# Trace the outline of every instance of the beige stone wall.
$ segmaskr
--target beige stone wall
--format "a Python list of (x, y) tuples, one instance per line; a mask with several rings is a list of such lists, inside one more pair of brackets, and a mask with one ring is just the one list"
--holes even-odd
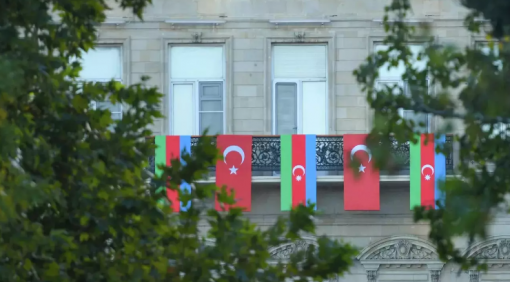
[[(115, 8), (109, 12), (109, 21), (126, 21), (119, 25), (102, 25), (98, 38), (104, 42), (111, 40), (126, 40), (124, 48), (130, 51), (130, 60), (126, 62), (130, 83), (139, 82), (142, 75), (151, 76), (149, 85), (158, 87), (168, 96), (168, 76), (166, 58), (168, 43), (192, 43), (192, 33), (202, 33), (202, 44), (217, 43), (226, 44), (228, 76), (226, 85), (227, 119), (226, 133), (263, 135), (272, 134), (271, 108), (271, 42), (294, 42), (296, 32), (304, 32), (306, 43), (320, 42), (328, 44), (329, 116), (329, 134), (362, 133), (369, 131), (372, 116), (365, 102), (365, 97), (352, 74), (353, 70), (359, 66), (372, 50), (374, 42), (382, 40), (384, 35), (381, 24), (373, 21), (381, 18), (384, 5), (387, 1), (375, 1), (369, 0), (347, 1), (343, 0), (311, 1), (205, 0), (188, 1), (156, 0), (144, 15), (145, 22), (136, 21), (129, 13)], [(473, 39), (462, 27), (462, 16), (464, 12), (455, 1), (424, 0), (414, 1), (415, 13), (412, 18), (433, 20), (434, 31), (440, 42), (456, 44), (460, 46), (472, 43)], [(226, 20), (224, 25), (174, 25), (163, 22), (170, 19), (205, 19)], [(277, 25), (269, 23), (270, 19), (306, 19), (328, 19), (332, 21), (323, 25), (317, 24)], [(156, 121), (152, 128), (156, 134), (168, 134), (168, 119)], [(163, 114), (168, 115), (168, 97), (164, 98), (161, 107)]]
[[(372, 50), (374, 42), (381, 41), (385, 33), (380, 23), (373, 21), (382, 17), (383, 7), (391, 0), (160, 0), (153, 0), (154, 4), (146, 10), (143, 23), (135, 20), (130, 14), (115, 8), (109, 12), (109, 21), (127, 21), (119, 25), (102, 25), (99, 35), (101, 44), (122, 44), (125, 50), (124, 75), (128, 83), (137, 83), (144, 74), (152, 77), (148, 85), (157, 87), (166, 95), (161, 105), (162, 114), (168, 115), (168, 81), (167, 50), (169, 44), (192, 43), (192, 33), (202, 33), (202, 44), (215, 43), (225, 44), (227, 72), (226, 90), (227, 114), (227, 133), (265, 135), (271, 134), (271, 44), (277, 42), (294, 42), (295, 32), (305, 32), (305, 43), (319, 42), (328, 44), (329, 134), (367, 133), (371, 123), (371, 116), (362, 93), (352, 73)], [(399, 182), (381, 184), (381, 210), (376, 212), (347, 212), (343, 210), (343, 184), (320, 184), (318, 190), (318, 207), (322, 213), (317, 222), (317, 233), (349, 242), (362, 249), (380, 240), (396, 235), (412, 235), (426, 240), (429, 226), (421, 223), (414, 223), (409, 208), (409, 185), (405, 182)], [(462, 19), (466, 12), (459, 5), (457, 0), (415, 0), (413, 19), (430, 19), (439, 42), (461, 46), (472, 44), (476, 39), (466, 32), (462, 26)], [(246, 215), (263, 229), (281, 215), (279, 184), (265, 184), (253, 185), (252, 201), (253, 211)], [(397, 269), (390, 269), (379, 276), (377, 281), (432, 281), (419, 269), (406, 270), (407, 265)], [(226, 20), (225, 24), (215, 26), (205, 25), (189, 26), (173, 25), (163, 22), (170, 19), (199, 19)], [(464, 272), (458, 277), (458, 266), (446, 265), (441, 273), (440, 281), (457, 282), (469, 281), (469, 275)], [(323, 24), (276, 25), (269, 23), (269, 19), (330, 19), (330, 23)], [(357, 261), (355, 267), (339, 281), (354, 282), (367, 281), (366, 271)], [(505, 217), (496, 220), (489, 230), (492, 235), (510, 234), (509, 220)], [(165, 118), (155, 122), (152, 128), (155, 134), (168, 134), (169, 119)], [(500, 273), (493, 277), (485, 276), (486, 281), (509, 281)], [(466, 240), (459, 239), (456, 245), (463, 250), (467, 247)]]

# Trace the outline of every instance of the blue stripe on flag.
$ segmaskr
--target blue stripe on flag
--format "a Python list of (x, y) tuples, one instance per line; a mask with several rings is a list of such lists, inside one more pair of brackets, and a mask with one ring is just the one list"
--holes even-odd
[[(446, 179), (446, 159), (444, 154), (440, 153), (436, 153), (435, 156), (435, 200), (438, 201), (438, 200), (442, 202), (444, 201), (444, 192), (439, 189)], [(435, 140), (435, 144), (441, 148), (443, 148), (445, 143), (445, 135), (441, 135), (438, 139)], [(436, 203), (436, 207), (437, 209), (437, 205)]]
[[(188, 154), (191, 154), (191, 136), (180, 136), (180, 144), (181, 158), (180, 160), (182, 165), (185, 166), (186, 164), (184, 160), (182, 158), (182, 153), (184, 149)], [(181, 190), (187, 190), (185, 191), (191, 192), (191, 188), (190, 184), (189, 184), (184, 181), (182, 181), (181, 186)], [(185, 207), (181, 201), (181, 205), (180, 209), (181, 211), (185, 211), (189, 208), (191, 203), (189, 203)]]
[[(317, 204), (317, 175), (316, 170), (317, 172), (316, 165), (316, 135), (306, 135), (306, 141), (305, 139), (306, 145), (306, 197), (307, 203), (309, 199), (313, 203)], [(317, 206), (314, 207), (317, 209)]]

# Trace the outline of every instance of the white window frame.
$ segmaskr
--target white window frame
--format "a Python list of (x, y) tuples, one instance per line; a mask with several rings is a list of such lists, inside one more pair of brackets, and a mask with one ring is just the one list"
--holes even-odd
[[(407, 90), (408, 84), (400, 77), (391, 76), (383, 77), (379, 76), (379, 77), (375, 82), (376, 84), (383, 83), (399, 83), (403, 90), (403, 94), (405, 95), (407, 94)], [(427, 133), (431, 133), (432, 131), (432, 115), (428, 114), (427, 117)], [(428, 91), (428, 95), (432, 95), (432, 86), (430, 82), (430, 80), (427, 76)], [(404, 113), (405, 109), (401, 108), (398, 109), (398, 110), (400, 117), (404, 119)], [(374, 45), (374, 53), (377, 46), (378, 45), (385, 45), (381, 42), (374, 42), (373, 47)], [(410, 42), (409, 45), (420, 45), (420, 43), (414, 42)]]
[[(83, 82), (98, 83), (102, 83), (104, 84), (112, 80), (122, 83), (124, 74), (124, 65), (123, 61), (124, 55), (124, 46), (120, 44), (100, 44), (94, 48), (96, 49), (105, 48), (119, 48), (119, 63), (120, 61), (119, 67), (120, 69), (118, 78), (112, 77), (114, 78), (100, 78), (84, 79), (86, 80), (79, 79), (80, 86)], [(122, 103), (118, 103), (120, 106), (120, 112), (111, 112), (111, 114), (120, 114), (120, 121), (123, 117), (124, 108)], [(96, 101), (91, 101), (90, 106), (92, 110), (97, 110), (97, 106)]]
[(173, 124), (174, 121), (173, 112), (174, 97), (173, 92), (174, 85), (191, 84), (193, 88), (193, 95), (192, 99), (194, 108), (192, 109), (194, 121), (193, 135), (199, 135), (203, 133), (200, 130), (200, 115), (199, 82), (222, 82), (222, 99), (223, 115), (222, 119), (223, 123), (222, 126), (223, 130), (220, 134), (225, 134), (226, 130), (226, 108), (227, 104), (226, 99), (226, 56), (225, 52), (226, 50), (224, 45), (211, 44), (191, 45), (186, 45), (170, 44), (167, 46), (168, 62), (170, 62), (172, 54), (171, 53), (172, 47), (222, 47), (222, 78), (214, 79), (209, 78), (205, 79), (204, 78), (182, 79), (172, 79), (170, 68), (168, 72), (169, 82), (169, 87), (168, 91), (169, 95), (169, 99), (168, 112), (170, 113), (169, 118), (170, 122), (168, 124), (170, 134), (175, 134)]
[[(303, 118), (302, 107), (303, 109), (302, 100), (303, 102), (302, 93), (302, 82), (325, 82), (326, 96), (325, 122), (326, 134), (329, 134), (329, 90), (328, 77), (329, 69), (328, 44), (320, 43), (318, 44), (301, 44), (297, 45), (293, 44), (277, 44), (271, 45), (271, 67), (272, 89), (271, 93), (272, 97), (271, 99), (272, 103), (272, 127), (271, 131), (273, 135), (276, 135), (277, 128), (276, 123), (276, 83), (297, 83), (297, 88), (297, 134), (303, 134)], [(325, 78), (274, 78), (274, 72), (275, 67), (274, 62), (274, 46), (325, 46), (325, 74), (326, 74)]]
[[(193, 114), (193, 125), (194, 123), (193, 135), (198, 135), (203, 133), (200, 130), (200, 112), (213, 113), (223, 113), (222, 119), (223, 123), (223, 130), (222, 134), (226, 133), (226, 102), (225, 79), (220, 80), (216, 79), (178, 79), (180, 80), (171, 81), (169, 90), (170, 96), (169, 103), (170, 101), (169, 107), (171, 114), (171, 121), (169, 125), (169, 132), (174, 135), (173, 128), (174, 130), (173, 124), (174, 120), (173, 111), (174, 98), (173, 91), (174, 85), (192, 85), (193, 93), (192, 92)], [(199, 86), (200, 82), (222, 82), (222, 96), (223, 94), (222, 103), (223, 111), (200, 111)]]

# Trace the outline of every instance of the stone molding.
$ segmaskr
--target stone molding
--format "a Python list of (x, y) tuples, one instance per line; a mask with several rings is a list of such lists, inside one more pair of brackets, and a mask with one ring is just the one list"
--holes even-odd
[(318, 247), (317, 241), (315, 237), (302, 237), (301, 239), (293, 242), (284, 243), (277, 246), (271, 247), (269, 249), (270, 256), (270, 260), (274, 262), (280, 261), (287, 261), (294, 252), (301, 251), (307, 251), (311, 245)]
[[(503, 271), (506, 274), (510, 274), (510, 235), (505, 235), (501, 236), (497, 236), (491, 237), (486, 240), (476, 244), (466, 251), (464, 255), (469, 258), (475, 258), (481, 262), (487, 264), (489, 270), (495, 270), (499, 272)], [(480, 271), (472, 268), (469, 272), (469, 282), (480, 282)]]
[(468, 250), (466, 251), (465, 255), (470, 258), (474, 258), (490, 262), (491, 264), (499, 262), (505, 262), (506, 264), (510, 263), (510, 236), (496, 236), (488, 239), (482, 242), (476, 244)]
[(397, 270), (396, 272), (406, 273), (406, 268), (417, 267), (422, 268), (421, 272), (429, 273), (431, 282), (439, 282), (441, 270), (444, 266), (444, 262), (440, 261), (435, 246), (429, 242), (414, 236), (402, 235), (404, 236), (392, 236), (379, 241), (365, 248), (357, 258), (363, 266), (367, 274), (367, 282), (375, 282), (380, 271), (379, 268), (383, 266), (390, 271), (395, 272), (395, 268), (403, 270)]

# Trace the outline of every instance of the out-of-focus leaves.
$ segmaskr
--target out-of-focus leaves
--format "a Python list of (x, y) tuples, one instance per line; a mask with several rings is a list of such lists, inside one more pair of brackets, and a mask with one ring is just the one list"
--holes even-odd
[[(74, 59), (95, 46), (97, 24), (105, 20), (106, 1), (97, 0), (2, 1), (0, 12), (0, 281), (92, 281), (96, 282), (143, 281), (174, 281), (199, 282), (222, 281), (284, 281), (288, 278), (313, 279), (319, 280), (344, 273), (355, 255), (354, 247), (326, 239), (319, 240), (318, 252), (295, 253), (286, 269), (270, 263), (269, 248), (281, 243), (300, 239), (301, 234), (314, 234), (314, 208), (301, 206), (291, 212), (290, 218), (279, 218), (274, 225), (262, 230), (242, 216), (242, 209), (232, 208), (227, 212), (219, 212), (209, 208), (208, 204), (217, 192), (223, 205), (236, 203), (229, 190), (197, 183), (221, 157), (211, 137), (202, 136), (191, 152), (183, 152), (184, 167), (179, 160), (171, 160), (171, 167), (163, 167), (163, 175), (155, 178), (146, 170), (148, 159), (154, 152), (154, 146), (149, 137), (154, 134), (148, 129), (154, 120), (162, 117), (158, 107), (162, 96), (157, 89), (138, 84), (127, 86), (115, 81), (105, 83), (77, 82), (81, 64)], [(177, 214), (171, 210), (181, 203), (168, 203), (165, 191), (168, 182), (170, 189), (178, 189), (183, 180), (193, 185), (190, 192), (179, 191), (180, 201), (190, 208)], [(108, 110), (90, 108), (91, 102), (105, 100), (126, 105), (122, 120), (113, 121)], [(141, 18), (144, 7), (150, 4), (151, 0), (115, 0), (107, 3), (131, 10)], [(60, 24), (53, 22), (52, 15), (59, 15)], [(142, 84), (150, 78), (142, 77)], [(206, 226), (210, 227), (209, 232), (204, 232)]]
[[(399, 109), (411, 110), (440, 118), (444, 123), (441, 127), (437, 126), (435, 134), (450, 133), (456, 124), (464, 130), (455, 130), (454, 140), (459, 147), (454, 179), (450, 178), (440, 187), (446, 194), (445, 202), (438, 202), (440, 208), (436, 210), (415, 209), (415, 221), (425, 220), (430, 223), (430, 239), (436, 244), (440, 257), (445, 260), (451, 260), (462, 265), (464, 269), (474, 266), (485, 267), (480, 262), (465, 257), (454, 245), (454, 238), (464, 236), (472, 242), (488, 237), (487, 227), (502, 204), (510, 188), (510, 150), (510, 98), (508, 94), (510, 89), (510, 45), (508, 40), (510, 33), (510, 19), (507, 15), (510, 2), (504, 0), (496, 1), (462, 0), (462, 4), (471, 11), (465, 19), (466, 29), (473, 33), (487, 33), (488, 47), (484, 50), (478, 46), (471, 46), (461, 49), (457, 46), (441, 45), (436, 43), (428, 25), (412, 26), (404, 21), (411, 10), (410, 0), (394, 0), (385, 10), (384, 24), (387, 35), (383, 43), (389, 46), (388, 50), (373, 54), (353, 73), (367, 95), (367, 102), (375, 111), (374, 127), (369, 138), (369, 142), (378, 167), (390, 170), (396, 162), (387, 149), (393, 144), (385, 140), (393, 138), (401, 144), (408, 141), (415, 143), (419, 130), (412, 121), (403, 119), (399, 113)], [(404, 64), (406, 70), (401, 79), (412, 88), (405, 96), (403, 86), (391, 87), (376, 87), (380, 68), (386, 64), (393, 67)], [(424, 69), (412, 64), (408, 42), (416, 42), (416, 38), (423, 39), (424, 51), (418, 56), (418, 60), (427, 58)], [(482, 29), (485, 25), (479, 17), (487, 18), (490, 29)], [(431, 95), (426, 86), (427, 78), (434, 89)], [(449, 153), (448, 148), (436, 148), (437, 152)]]

